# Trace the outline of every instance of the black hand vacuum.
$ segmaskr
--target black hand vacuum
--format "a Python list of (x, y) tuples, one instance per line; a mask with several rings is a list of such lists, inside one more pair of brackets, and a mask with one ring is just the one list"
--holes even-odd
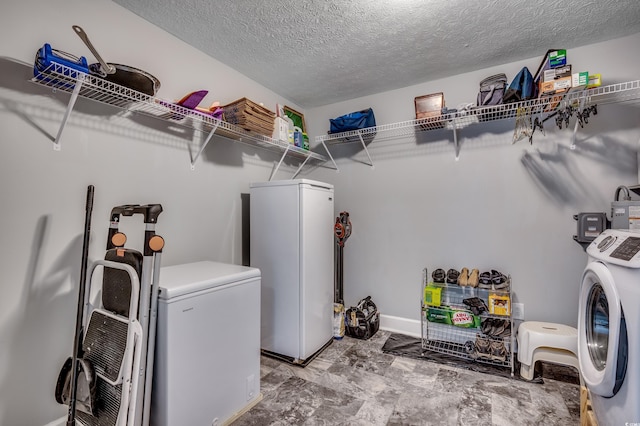
[(343, 254), (344, 244), (351, 234), (352, 228), (348, 212), (344, 211), (336, 219), (334, 227), (334, 233), (337, 245), (336, 252), (336, 271), (334, 291), (334, 338), (339, 339), (343, 337), (345, 332), (344, 317), (344, 300), (343, 291), (344, 287), (343, 278), (343, 268), (344, 258)]

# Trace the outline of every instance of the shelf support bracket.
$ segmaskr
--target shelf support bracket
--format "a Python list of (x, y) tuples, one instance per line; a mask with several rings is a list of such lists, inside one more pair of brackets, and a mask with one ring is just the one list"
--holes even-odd
[(326, 145), (324, 140), (321, 141), (321, 142), (324, 148), (333, 164), (336, 171), (337, 172), (339, 172), (338, 166), (337, 165), (329, 150), (328, 149), (327, 145)]
[(62, 133), (79, 95), (84, 79), (84, 74), (78, 72), (78, 77), (75, 84), (71, 97), (68, 104), (57, 134), (55, 138), (54, 143), (53, 149), (60, 152), (61, 148), (60, 140)]
[(219, 122), (216, 122), (213, 126), (212, 130), (210, 132), (198, 151), (191, 161), (191, 170), (195, 170), (195, 163), (204, 150), (214, 134), (218, 127)]
[(271, 181), (274, 176), (277, 172), (279, 168), (287, 154), (291, 145), (289, 144), (288, 144), (281, 158), (276, 167), (272, 172), (269, 178), (269, 181)]
[(306, 164), (310, 157), (310, 153), (304, 160), (298, 168), (292, 177), (292, 179), (295, 179), (296, 177), (302, 169), (305, 164)]
[(366, 154), (369, 160), (369, 164), (373, 169), (374, 167), (372, 160), (365, 143), (361, 132), (358, 132), (358, 136)]

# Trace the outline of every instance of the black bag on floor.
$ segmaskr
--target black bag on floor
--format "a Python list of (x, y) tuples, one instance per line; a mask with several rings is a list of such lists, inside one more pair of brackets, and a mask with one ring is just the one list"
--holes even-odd
[(367, 340), (377, 332), (379, 328), (379, 313), (375, 304), (371, 301), (371, 297), (367, 296), (366, 298), (361, 300), (356, 307), (348, 308), (345, 314), (346, 320), (346, 332), (347, 336), (365, 340)]

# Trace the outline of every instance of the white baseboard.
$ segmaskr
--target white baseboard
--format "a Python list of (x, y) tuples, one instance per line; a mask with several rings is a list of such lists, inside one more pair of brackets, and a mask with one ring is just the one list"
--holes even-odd
[(67, 416), (63, 417), (62, 417), (47, 424), (44, 426), (63, 426), (65, 425), (67, 420)]
[(417, 320), (399, 317), (381, 314), (380, 317), (380, 329), (392, 332), (420, 338), (421, 336), (421, 324), (420, 320)]

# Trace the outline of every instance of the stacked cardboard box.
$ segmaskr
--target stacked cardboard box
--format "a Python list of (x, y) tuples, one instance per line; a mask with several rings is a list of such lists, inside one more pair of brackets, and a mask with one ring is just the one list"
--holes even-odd
[(548, 69), (543, 72), (539, 88), (539, 93), (542, 95), (546, 95), (558, 93), (561, 93), (571, 88), (572, 82), (572, 72), (571, 65), (563, 65), (563, 66)]
[(273, 136), (275, 117), (275, 113), (264, 107), (246, 98), (242, 98), (227, 105), (223, 106), (224, 112), (223, 120), (237, 126), (245, 130), (263, 135), (269, 137)]

